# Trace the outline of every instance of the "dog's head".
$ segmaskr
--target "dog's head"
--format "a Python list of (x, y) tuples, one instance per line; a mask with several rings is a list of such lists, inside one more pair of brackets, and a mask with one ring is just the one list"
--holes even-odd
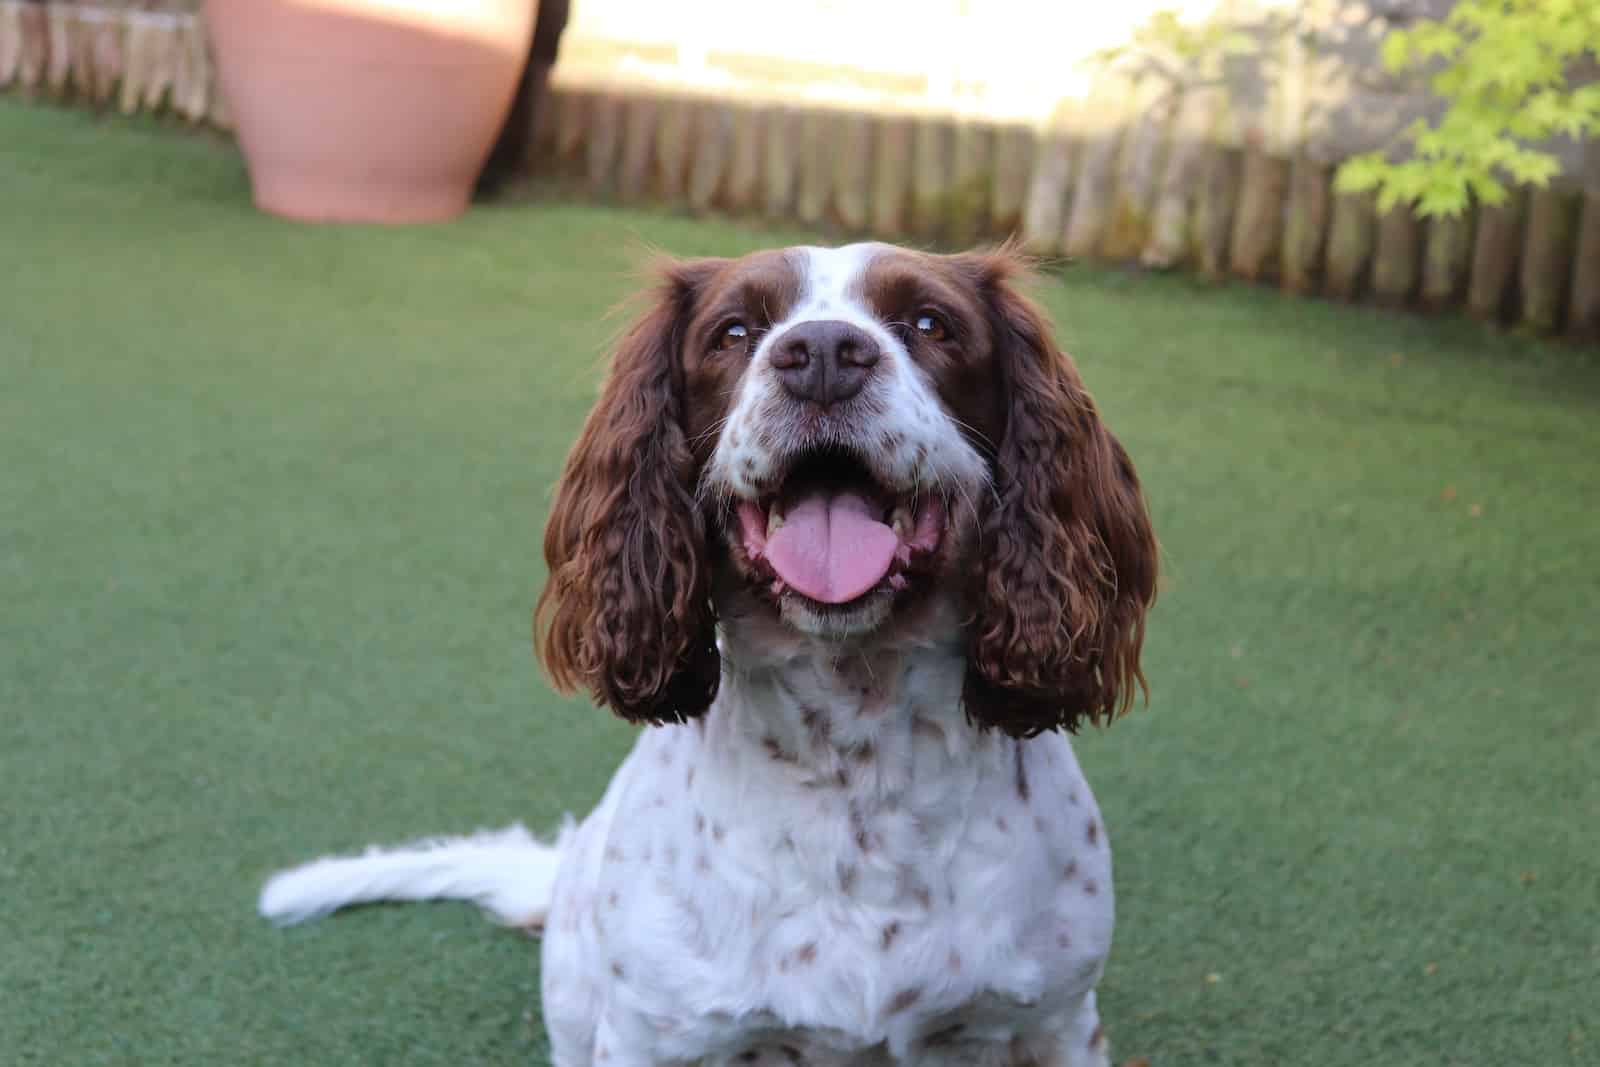
[(545, 538), (549, 577), (537, 614), (540, 655), (558, 687), (586, 689), (627, 719), (660, 723), (700, 715), (714, 699), (721, 673), (715, 623), (736, 616), (821, 641), (861, 641), (914, 621), (933, 597), (957, 605), (968, 662), (963, 700), (972, 721), (1019, 736), (1115, 717), (1142, 683), (1139, 662), (1145, 615), (1155, 593), (1157, 549), (1135, 471), (1037, 309), (1013, 287), (1024, 267), (1008, 252), (941, 256), (864, 243), (836, 249), (807, 247), (666, 265), (650, 307), (621, 341), (602, 393), (566, 463)]

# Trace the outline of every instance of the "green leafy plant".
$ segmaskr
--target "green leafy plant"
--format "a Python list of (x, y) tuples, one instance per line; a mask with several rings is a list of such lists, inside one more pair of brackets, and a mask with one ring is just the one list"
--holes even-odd
[(1557, 157), (1533, 144), (1560, 133), (1576, 139), (1600, 132), (1600, 84), (1572, 85), (1568, 76), (1578, 60), (1600, 58), (1600, 0), (1460, 0), (1447, 16), (1391, 32), (1383, 42), (1383, 61), (1392, 72), (1438, 65), (1429, 80), (1431, 90), (1449, 102), (1437, 125), (1419, 119), (1404, 132), (1415, 148), (1411, 158), (1395, 162), (1380, 151), (1353, 157), (1340, 167), (1336, 187), (1343, 192), (1377, 191), (1380, 211), (1407, 203), (1421, 216), (1457, 215), (1475, 198), (1488, 205), (1504, 202), (1507, 182), (1543, 186), (1561, 171)]
[(1197, 21), (1186, 21), (1176, 10), (1164, 9), (1156, 12), (1134, 29), (1127, 42), (1097, 50), (1084, 59), (1087, 64), (1101, 68), (1124, 66), (1138, 73), (1153, 73), (1163, 77), (1179, 88), (1221, 82), (1224, 64), (1230, 57), (1252, 54), (1258, 51), (1258, 41), (1233, 20), (1221, 14)]

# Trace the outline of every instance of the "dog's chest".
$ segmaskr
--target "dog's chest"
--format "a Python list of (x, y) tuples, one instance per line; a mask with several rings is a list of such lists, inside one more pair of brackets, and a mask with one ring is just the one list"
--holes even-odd
[(1023, 743), (972, 731), (948, 702), (948, 666), (898, 657), (833, 663), (733, 681), (705, 724), (651, 732), (620, 771), (596, 872), (601, 900), (595, 934), (617, 965), (612, 977), (659, 1035), (662, 1051), (686, 1062), (758, 1062), (768, 1054), (819, 1064), (970, 1062), (985, 1049), (1008, 1047), (1095, 983), (1109, 945), (1111, 913), (1109, 853), (1097, 812), (1066, 740), (1053, 736)]

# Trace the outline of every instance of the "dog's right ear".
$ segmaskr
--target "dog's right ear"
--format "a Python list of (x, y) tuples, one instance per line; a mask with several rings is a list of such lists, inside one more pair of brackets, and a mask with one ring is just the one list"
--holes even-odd
[(626, 720), (651, 723), (680, 722), (705, 712), (718, 690), (720, 663), (709, 596), (710, 562), (706, 521), (695, 501), (696, 470), (683, 427), (683, 337), (701, 287), (723, 261), (701, 260), (667, 264), (649, 310), (630, 327), (614, 356), (601, 394), (565, 464), (545, 534), (544, 548), (549, 576), (535, 613), (536, 649), (554, 685), (563, 692), (583, 688)]

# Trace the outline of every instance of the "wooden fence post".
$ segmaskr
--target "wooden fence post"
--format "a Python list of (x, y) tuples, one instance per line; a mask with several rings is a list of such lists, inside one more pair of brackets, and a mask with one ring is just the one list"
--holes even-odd
[(946, 203), (951, 184), (953, 120), (938, 116), (923, 116), (917, 121), (913, 147), (914, 168), (911, 176), (912, 198), (911, 218), (914, 232), (925, 239), (936, 240), (942, 237)]
[(951, 183), (947, 194), (944, 215), (944, 238), (953, 248), (964, 249), (974, 244), (986, 225), (993, 180), (992, 161), (994, 132), (992, 125), (983, 120), (969, 117), (956, 122), (953, 129), (951, 151)]
[(583, 158), (586, 147), (586, 126), (598, 95), (592, 91), (572, 86), (553, 87), (552, 102), (556, 110), (556, 125), (553, 161), (558, 169), (563, 169), (568, 165)]
[(752, 212), (761, 201), (763, 148), (762, 137), (767, 124), (765, 112), (759, 105), (734, 103), (732, 120), (733, 126), (730, 161), (720, 203), (729, 212), (738, 215)]
[(1250, 281), (1261, 281), (1277, 272), (1277, 256), (1282, 234), (1284, 211), (1289, 175), (1288, 161), (1271, 154), (1264, 144), (1258, 143), (1245, 148), (1240, 190), (1230, 242), (1230, 267), (1235, 276)]
[(800, 115), (786, 106), (777, 105), (763, 113), (766, 123), (763, 140), (763, 213), (767, 218), (775, 220), (786, 218), (794, 199), (795, 189), (795, 154), (799, 149)]
[(1571, 307), (1568, 316), (1568, 326), (1573, 337), (1588, 340), (1600, 339), (1600, 141), (1593, 141), (1586, 147), (1585, 164), (1585, 186), (1573, 266)]
[(1214, 87), (1191, 88), (1185, 93), (1174, 122), (1173, 136), (1156, 196), (1149, 238), (1140, 255), (1140, 262), (1148, 268), (1167, 269), (1180, 265), (1192, 250), (1191, 221), (1195, 216), (1193, 208), (1203, 187), (1208, 147), (1222, 104), (1222, 89)]
[(585, 175), (590, 194), (602, 199), (615, 194), (617, 182), (617, 162), (622, 139), (623, 115), (623, 101), (619, 94), (611, 90), (603, 90), (592, 97), (585, 148)]
[(1132, 104), (1130, 122), (1113, 171), (1109, 218), (1101, 247), (1102, 255), (1111, 260), (1132, 260), (1138, 258), (1150, 237), (1159, 186), (1161, 157), (1174, 109), (1175, 96), (1181, 91), (1164, 79), (1148, 77), (1140, 82)]
[(0, 88), (7, 87), (17, 78), (22, 56), (23, 35), (20, 0), (0, 0)]
[(698, 214), (708, 213), (716, 206), (729, 175), (734, 152), (735, 115), (733, 102), (723, 99), (712, 99), (702, 104), (697, 117), (687, 193), (690, 210)]
[(1504, 310), (1511, 282), (1515, 276), (1518, 256), (1522, 243), (1523, 220), (1526, 210), (1526, 193), (1522, 188), (1511, 188), (1503, 204), (1485, 206), (1480, 210), (1474, 244), (1467, 298), (1467, 312), (1475, 317), (1487, 321), (1498, 320)]
[(47, 15), (43, 7), (36, 4), (24, 4), (19, 14), (20, 46), (16, 78), (19, 85), (26, 91), (36, 90), (45, 78), (49, 57), (49, 36)]
[(1373, 194), (1336, 194), (1333, 199), (1324, 270), (1324, 291), (1328, 296), (1344, 300), (1352, 300), (1358, 296), (1376, 243), (1376, 202)]
[(1286, 290), (1303, 295), (1315, 293), (1320, 278), (1324, 244), (1329, 222), (1332, 168), (1306, 151), (1296, 156), (1291, 166), (1280, 274), (1280, 282)]
[(829, 157), (833, 111), (817, 107), (809, 107), (803, 112), (800, 119), (800, 131), (797, 166), (799, 171), (795, 213), (799, 221), (809, 227), (818, 227), (826, 220), (832, 173), (832, 162)]
[(832, 186), (832, 202), (836, 221), (846, 232), (859, 233), (867, 230), (870, 220), (869, 205), (873, 148), (873, 117), (866, 112), (852, 111), (838, 114), (829, 150), (833, 157)]
[(988, 210), (990, 233), (996, 237), (1009, 238), (1020, 230), (1034, 158), (1035, 132), (1029, 124), (1010, 122), (999, 127), (994, 135), (993, 176)]
[(634, 89), (623, 101), (623, 124), (620, 157), (617, 174), (616, 189), (619, 199), (626, 203), (641, 201), (650, 190), (653, 144), (658, 125), (659, 107), (657, 97)]
[(1033, 255), (1051, 255), (1057, 252), (1064, 229), (1073, 158), (1072, 144), (1065, 130), (1053, 123), (1039, 135), (1021, 223), (1023, 248)]
[(1402, 307), (1409, 301), (1416, 284), (1422, 235), (1421, 226), (1409, 205), (1397, 205), (1380, 217), (1377, 228), (1377, 236), (1373, 259), (1372, 288), (1375, 300), (1385, 306)]
[(1082, 160), (1074, 187), (1062, 243), (1063, 255), (1076, 260), (1093, 256), (1104, 234), (1114, 191), (1116, 167), (1127, 121), (1127, 109), (1133, 86), (1129, 78), (1108, 72), (1102, 76), (1078, 115), (1083, 126)]
[(908, 231), (907, 211), (914, 166), (915, 121), (909, 116), (888, 113), (881, 115), (876, 125), (870, 213), (870, 226), (873, 233), (886, 240), (901, 240)]
[(666, 204), (680, 204), (686, 196), (690, 162), (696, 133), (697, 100), (687, 95), (672, 95), (664, 99), (659, 108), (654, 153), (654, 192)]
[(66, 4), (47, 4), (44, 9), (48, 24), (48, 47), (45, 85), (53, 94), (63, 95), (69, 82), (72, 56), (71, 43), (71, 27), (72, 11)]
[(1531, 195), (1520, 270), (1521, 316), (1523, 323), (1540, 332), (1550, 333), (1559, 329), (1568, 286), (1573, 270), (1573, 254), (1576, 244), (1576, 230), (1580, 221), (1581, 195), (1569, 189), (1548, 187), (1534, 190)]
[(1207, 147), (1201, 188), (1196, 202), (1193, 228), (1195, 249), (1193, 257), (1202, 276), (1209, 281), (1222, 281), (1228, 274), (1228, 256), (1235, 206), (1238, 199), (1239, 180), (1243, 165), (1241, 151), (1221, 143), (1215, 143)]
[(1469, 270), (1473, 232), (1473, 219), (1470, 208), (1457, 216), (1435, 216), (1428, 221), (1424, 247), (1420, 304), (1428, 310), (1439, 311), (1454, 305), (1460, 297)]

